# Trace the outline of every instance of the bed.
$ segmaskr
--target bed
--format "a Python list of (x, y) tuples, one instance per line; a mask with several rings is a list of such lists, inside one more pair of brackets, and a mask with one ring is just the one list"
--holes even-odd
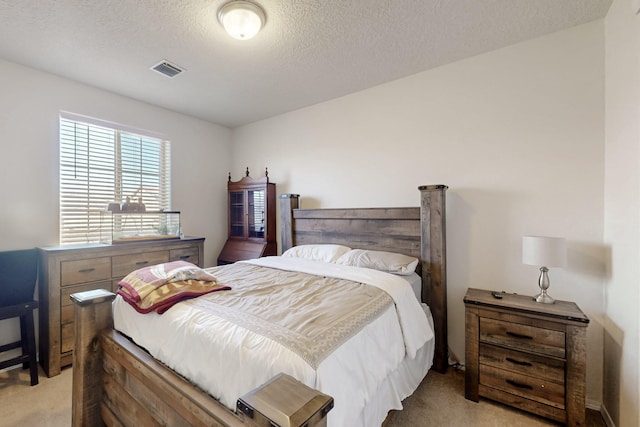
[[(367, 324), (344, 340), (344, 344), (330, 351), (325, 358), (317, 360), (301, 357), (314, 369), (300, 368), (292, 360), (304, 354), (304, 350), (285, 351), (266, 358), (269, 362), (264, 375), (287, 369), (301, 381), (334, 397), (337, 406), (328, 415), (328, 425), (375, 425), (381, 423), (389, 410), (401, 408), (401, 400), (412, 393), (422, 380), (432, 362), (434, 371), (444, 372), (447, 368), (445, 201), (446, 185), (420, 186), (421, 207), (408, 208), (298, 209), (298, 195), (280, 195), (282, 253), (294, 247), (312, 247), (319, 244), (347, 246), (352, 249), (398, 253), (418, 258), (418, 296), (427, 306), (422, 306), (415, 300), (415, 306), (425, 310), (424, 319), (432, 318), (431, 324), (435, 337), (424, 342), (401, 343), (410, 357), (403, 354), (381, 374), (371, 374), (377, 380), (360, 391), (355, 384), (339, 388), (340, 366), (350, 371), (371, 369), (368, 364), (387, 364), (377, 356), (384, 351), (357, 351), (376, 348), (375, 340), (367, 344), (372, 326)], [(202, 389), (212, 390), (200, 380), (200, 373), (188, 381), (112, 328), (114, 311), (117, 322), (126, 322), (122, 307), (111, 309), (111, 296), (103, 293), (76, 301), (76, 339), (74, 355), (73, 425), (95, 425), (103, 422), (108, 425), (243, 425), (243, 421), (230, 408), (238, 393), (245, 392), (265, 381), (255, 372), (242, 376), (243, 381), (258, 381), (250, 388), (247, 382), (225, 397), (223, 393), (215, 399)], [(164, 330), (171, 321), (167, 313), (198, 310), (199, 305), (207, 305), (204, 299), (183, 304), (156, 318), (168, 322), (156, 324), (155, 329)], [(245, 263), (242, 267), (252, 276), (255, 268), (274, 268), (269, 262), (286, 263), (288, 270), (290, 258), (276, 257)], [(335, 278), (342, 266), (334, 266), (328, 275), (332, 279), (363, 283), (370, 279), (360, 276)], [(229, 385), (229, 366), (219, 366), (218, 375), (223, 379), (222, 392), (236, 387)], [(405, 315), (401, 331), (389, 329), (391, 335), (408, 335), (405, 331), (418, 324)], [(396, 312), (385, 305), (374, 318), (379, 324)], [(188, 360), (190, 353), (213, 354), (217, 350), (208, 348), (201, 351), (185, 352), (180, 356)], [(138, 341), (144, 341), (143, 336), (136, 333), (137, 326), (125, 329), (128, 335), (138, 336)], [(361, 396), (358, 403), (346, 402), (352, 394)], [(306, 266), (297, 273), (310, 274), (315, 267)], [(166, 344), (150, 351), (157, 355)], [(394, 298), (392, 308), (401, 303)], [(213, 268), (213, 275), (224, 273)], [(145, 342), (144, 346), (153, 347), (153, 342)], [(369, 280), (381, 281), (382, 275)], [(288, 361), (279, 365), (280, 359)]]

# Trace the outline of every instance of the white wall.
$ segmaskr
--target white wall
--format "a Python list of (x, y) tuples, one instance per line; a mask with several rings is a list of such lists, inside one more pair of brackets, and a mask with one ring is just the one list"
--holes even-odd
[(605, 20), (606, 58), (606, 145), (605, 168), (605, 216), (604, 241), (610, 248), (610, 261), (606, 285), (604, 336), (604, 386), (603, 399), (608, 418), (618, 427), (640, 426), (640, 358), (639, 353), (640, 261), (640, 57), (640, 17), (635, 14), (640, 4), (633, 0), (615, 0)]
[(592, 320), (588, 330), (587, 400), (593, 406), (601, 402), (602, 374), (602, 341), (604, 252), (602, 247), (603, 229), (603, 153), (604, 129), (603, 22), (599, 21), (428, 71), (354, 94), (235, 129), (233, 133), (232, 170), (239, 175), (248, 165), (255, 177), (267, 166), (278, 193), (300, 193), (302, 207), (418, 206), (419, 198), (418, 185), (448, 184), (447, 205), (449, 343), (456, 356), (464, 358), (464, 310), (462, 299), (468, 286), (534, 295), (537, 290), (538, 268), (521, 264), (521, 237), (525, 233), (567, 237), (569, 264), (566, 269), (551, 269), (551, 296), (576, 301)]
[[(184, 234), (206, 236), (205, 247), (206, 264), (213, 266), (227, 234), (226, 185), (230, 161), (230, 133), (229, 129), (103, 91), (49, 74), (0, 60), (0, 80), (3, 84), (0, 99), (0, 156), (2, 163), (0, 174), (3, 184), (0, 188), (0, 250), (18, 249), (59, 244), (59, 213), (58, 120), (60, 111), (67, 111), (162, 134), (171, 141), (172, 159), (172, 209), (180, 210)], [(12, 319), (0, 322), (0, 342), (6, 343), (12, 335), (17, 340), (17, 322)]]

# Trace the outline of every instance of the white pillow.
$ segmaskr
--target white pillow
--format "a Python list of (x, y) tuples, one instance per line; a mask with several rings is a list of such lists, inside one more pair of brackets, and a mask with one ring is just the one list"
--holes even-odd
[(339, 258), (336, 262), (338, 264), (369, 268), (396, 274), (401, 275), (409, 275), (415, 271), (419, 260), (416, 258), (401, 254), (389, 252), (357, 249), (353, 249)]
[(351, 250), (351, 248), (345, 246), (332, 244), (309, 244), (307, 245), (301, 245), (290, 248), (281, 255), (284, 257), (291, 257), (328, 262), (333, 263), (344, 254)]

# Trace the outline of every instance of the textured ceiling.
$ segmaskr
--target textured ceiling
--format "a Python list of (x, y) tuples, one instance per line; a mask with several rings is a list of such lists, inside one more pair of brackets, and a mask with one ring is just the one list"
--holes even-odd
[[(240, 41), (227, 36), (217, 22), (216, 13), (225, 0), (0, 0), (0, 58), (33, 67), (133, 98), (230, 127), (249, 123), (347, 94), (458, 60), (604, 17), (612, 0), (257, 0), (266, 11), (268, 24), (253, 40)], [(163, 58), (187, 70), (171, 80), (149, 69)]]

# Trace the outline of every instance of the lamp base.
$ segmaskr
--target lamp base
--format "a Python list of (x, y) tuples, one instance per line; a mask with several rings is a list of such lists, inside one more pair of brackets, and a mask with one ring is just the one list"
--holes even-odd
[(533, 298), (534, 300), (539, 303), (552, 304), (556, 302), (552, 297), (547, 294), (547, 290), (550, 284), (548, 276), (548, 268), (543, 265), (540, 269), (539, 285), (541, 292)]
[(537, 302), (540, 303), (550, 304), (554, 304), (555, 303), (555, 299), (554, 299), (545, 292), (547, 291), (544, 291), (532, 298)]

